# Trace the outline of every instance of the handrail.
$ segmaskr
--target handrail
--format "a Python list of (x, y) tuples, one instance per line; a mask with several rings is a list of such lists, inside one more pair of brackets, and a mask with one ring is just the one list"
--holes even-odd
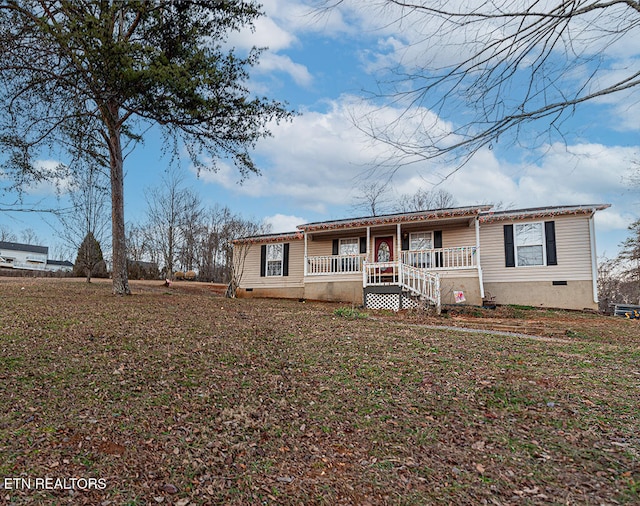
[(438, 313), (440, 313), (441, 307), (440, 278), (438, 274), (397, 261), (383, 262), (372, 263), (364, 262), (363, 267), (363, 287), (372, 286), (398, 285), (415, 294), (423, 297), (436, 307)]

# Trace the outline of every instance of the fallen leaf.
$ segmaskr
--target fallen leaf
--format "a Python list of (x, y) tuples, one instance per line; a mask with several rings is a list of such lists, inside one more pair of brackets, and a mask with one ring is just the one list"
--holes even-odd
[(162, 488), (163, 491), (169, 494), (175, 494), (178, 492), (178, 488), (175, 485), (171, 484), (164, 484)]
[(473, 443), (471, 447), (475, 450), (482, 451), (485, 449), (485, 442), (483, 441), (478, 441), (474, 443)]

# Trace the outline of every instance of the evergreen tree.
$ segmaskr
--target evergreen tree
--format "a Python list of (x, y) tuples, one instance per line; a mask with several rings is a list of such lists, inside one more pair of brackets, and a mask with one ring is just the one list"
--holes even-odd
[(91, 277), (106, 277), (107, 273), (100, 244), (90, 231), (85, 237), (78, 250), (76, 261), (74, 267), (74, 274), (77, 276), (86, 276), (87, 283), (91, 283)]

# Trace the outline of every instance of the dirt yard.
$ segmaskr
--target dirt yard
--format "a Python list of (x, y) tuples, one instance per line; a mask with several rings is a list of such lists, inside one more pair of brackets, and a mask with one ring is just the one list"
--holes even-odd
[[(132, 282), (132, 297), (113, 297), (108, 281), (88, 285), (80, 280), (0, 278), (0, 504), (174, 505), (245, 504), (409, 505), (438, 504), (640, 504), (640, 322), (585, 313), (504, 307), (493, 310), (455, 307), (439, 317), (423, 312), (365, 312), (339, 304), (270, 300), (234, 300), (222, 298), (220, 286), (179, 281), (166, 288), (159, 282)], [(476, 328), (481, 332), (462, 332), (460, 328)]]

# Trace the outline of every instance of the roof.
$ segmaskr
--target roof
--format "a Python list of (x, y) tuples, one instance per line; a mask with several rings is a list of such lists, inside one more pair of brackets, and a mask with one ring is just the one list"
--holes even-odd
[(446, 218), (459, 218), (476, 216), (491, 209), (492, 205), (483, 205), (479, 206), (460, 207), (420, 211), (408, 213), (401, 213), (345, 219), (339, 220), (310, 223), (298, 226), (297, 228), (306, 232), (321, 230), (330, 230), (346, 228), (373, 226), (441, 219)]
[(4, 250), (19, 251), (35, 253), (41, 254), (48, 255), (48, 247), (44, 246), (31, 245), (27, 244), (0, 241), (0, 250)]
[(549, 217), (565, 215), (589, 214), (608, 208), (611, 204), (589, 204), (581, 205), (550, 206), (512, 210), (492, 211), (492, 205), (482, 205), (418, 211), (409, 213), (400, 213), (344, 219), (309, 223), (298, 226), (299, 231), (251, 236), (233, 240), (234, 244), (239, 243), (259, 243), (276, 242), (303, 239), (303, 232), (357, 228), (393, 224), (457, 218), (471, 218), (477, 216), (480, 222), (486, 223), (495, 221)]
[(276, 233), (257, 235), (240, 238), (233, 240), (233, 244), (237, 244), (277, 242), (281, 242), (293, 240), (302, 240), (304, 236), (300, 231), (294, 231), (292, 232)]
[(591, 214), (597, 211), (610, 207), (610, 204), (589, 204), (585, 205), (576, 205), (554, 206), (530, 208), (513, 210), (493, 211), (483, 212), (480, 217), (480, 221), (485, 223), (490, 222), (507, 220), (551, 217), (565, 215)]
[(72, 267), (75, 265), (69, 261), (57, 260), (47, 260), (47, 265), (59, 266), (64, 267)]

